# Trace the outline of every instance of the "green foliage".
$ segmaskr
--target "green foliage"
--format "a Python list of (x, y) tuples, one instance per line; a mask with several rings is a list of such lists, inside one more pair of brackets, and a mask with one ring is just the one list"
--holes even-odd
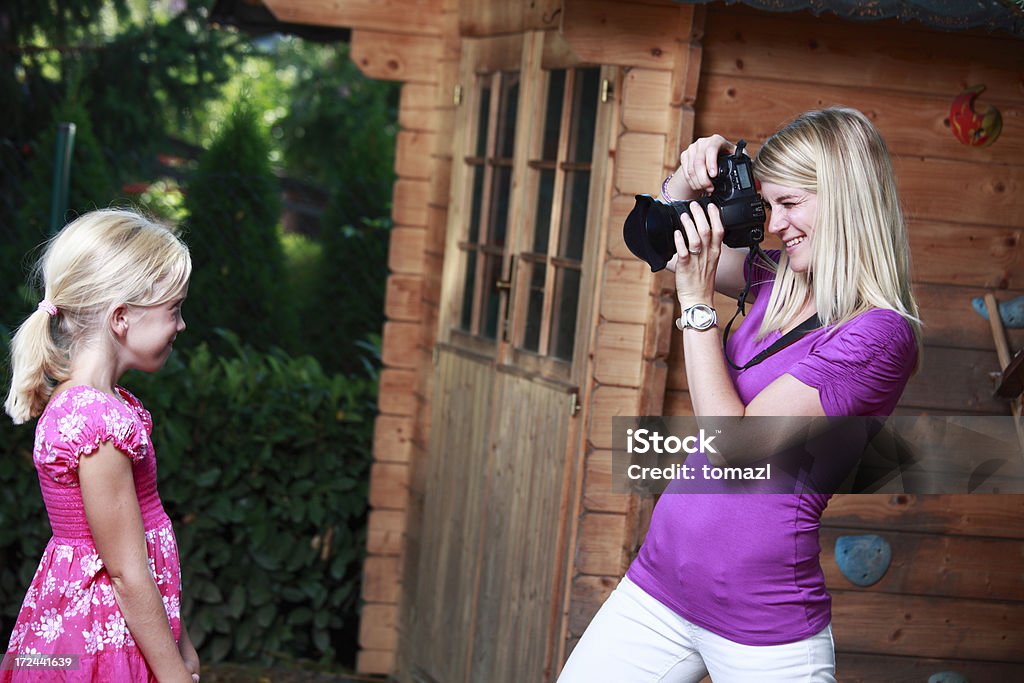
[[(133, 374), (123, 383), (141, 398), (153, 415), (161, 497), (174, 525), (181, 556), (184, 588), (183, 617), (204, 662), (259, 661), (268, 664), (282, 658), (332, 659), (356, 622), (371, 452), (373, 380), (325, 374), (314, 359), (245, 349), (229, 336), (230, 356), (216, 358), (205, 345), (173, 356), (158, 375)], [(0, 638), (5, 641), (48, 535), (30, 458), (32, 427), (13, 427), (7, 420), (0, 423)]]
[(113, 203), (120, 182), (149, 176), (154, 165), (156, 149), (165, 144), (168, 133), (190, 125), (193, 111), (214, 95), (229, 77), (238, 52), (237, 35), (212, 28), (206, 18), (213, 0), (180, 3), (180, 11), (171, 15), (172, 4), (133, 0), (77, 0), (71, 3), (54, 0), (11, 0), (0, 3), (0, 100), (0, 262), (0, 310), (7, 323), (20, 318), (25, 303), (15, 293), (25, 279), (25, 253), (45, 238), (51, 192), (55, 126), (60, 121), (74, 121), (78, 126), (72, 170), (71, 209), (78, 211)]
[(374, 81), (363, 76), (348, 57), (348, 46), (333, 46), (329, 49), (313, 46), (302, 47), (294, 41), (279, 45), (279, 57), (296, 79), (290, 93), (290, 104), (279, 124), (286, 166), (291, 174), (309, 179), (331, 189), (331, 206), (323, 221), (327, 229), (337, 229), (345, 225), (356, 225), (364, 218), (375, 219), (389, 215), (391, 191), (394, 180), (394, 161), (399, 89), (396, 83)]
[(240, 52), (237, 35), (212, 28), (207, 18), (214, 0), (200, 0), (183, 3), (173, 15), (166, 3), (153, 3), (142, 0), (77, 0), (74, 4), (52, 0), (10, 0), (0, 10), (0, 31), (4, 45), (14, 49), (0, 51), (0, 88), (5, 106), (0, 113), (0, 130), (17, 140), (35, 140), (69, 83), (77, 79), (94, 96), (93, 107), (103, 115), (95, 119), (97, 137), (105, 147), (114, 150), (121, 171), (129, 174), (152, 161), (149, 153), (163, 141), (167, 132), (189, 126), (194, 110), (215, 95), (231, 75)]
[(215, 328), (226, 328), (238, 333), (246, 342), (264, 350), (275, 344), (289, 349), (295, 337), (295, 319), (285, 278), (284, 255), (277, 225), (280, 213), (279, 188), (268, 158), (269, 145), (254, 110), (243, 101), (235, 109), (218, 137), (202, 157), (188, 184), (185, 205), (189, 216), (185, 236), (191, 248), (194, 268), (187, 309), (193, 332), (189, 337), (196, 341), (207, 341), (217, 350), (225, 348), (214, 332)]
[(97, 208), (111, 205), (117, 199), (117, 187), (113, 175), (94, 133), (86, 102), (77, 90), (73, 90), (55, 111), (53, 121), (35, 147), (21, 188), (25, 199), (18, 214), (16, 231), (12, 231), (8, 238), (0, 243), (0, 284), (3, 288), (5, 323), (14, 324), (30, 311), (25, 307), (35, 302), (26, 302), (15, 292), (25, 282), (34, 258), (40, 256), (37, 249), (48, 237), (58, 122), (75, 123), (75, 131), (67, 214), (69, 218)]
[(321, 235), (322, 255), (317, 270), (318, 289), (314, 297), (299, 302), (308, 351), (334, 372), (356, 372), (367, 364), (377, 365), (376, 359), (366, 352), (365, 343), (367, 335), (380, 333), (383, 325), (390, 219), (365, 220), (356, 227), (334, 223), (330, 218), (341, 211), (332, 204), (325, 214)]

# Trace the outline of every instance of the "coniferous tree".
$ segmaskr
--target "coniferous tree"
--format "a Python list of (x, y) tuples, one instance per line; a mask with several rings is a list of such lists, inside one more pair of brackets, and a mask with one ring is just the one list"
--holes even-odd
[(186, 224), (185, 237), (191, 248), (194, 268), (186, 310), (192, 328), (184, 341), (190, 344), (206, 339), (216, 348), (224, 348), (214, 329), (225, 328), (238, 334), (242, 341), (263, 349), (278, 345), (287, 349), (292, 346), (294, 330), (285, 283), (284, 256), (278, 233), (280, 210), (279, 186), (269, 163), (269, 144), (255, 111), (242, 101), (236, 107), (208, 151), (202, 155), (186, 189), (186, 209), (189, 217)]

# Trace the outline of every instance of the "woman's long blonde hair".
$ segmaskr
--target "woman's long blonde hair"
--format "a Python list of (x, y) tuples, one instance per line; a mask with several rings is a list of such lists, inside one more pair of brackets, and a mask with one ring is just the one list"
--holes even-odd
[(11, 344), (12, 381), (4, 408), (17, 425), (40, 414), (57, 384), (69, 378), (71, 359), (79, 349), (92, 343), (109, 330), (105, 320), (118, 305), (154, 306), (170, 301), (184, 291), (191, 274), (191, 260), (187, 246), (167, 227), (129, 210), (105, 209), (85, 214), (62, 229), (48, 244), (33, 274), (41, 286), (44, 296), (58, 311), (54, 317), (41, 307), (29, 316), (16, 331)]
[(909, 243), (890, 156), (882, 136), (864, 114), (854, 109), (837, 107), (804, 113), (774, 134), (759, 150), (753, 168), (759, 180), (817, 193), (817, 212), (809, 273), (796, 273), (788, 267), (788, 257), (783, 253), (759, 337), (792, 324), (802, 307), (812, 297), (823, 326), (838, 325), (871, 308), (893, 309), (909, 322), (920, 345), (920, 319), (911, 288)]

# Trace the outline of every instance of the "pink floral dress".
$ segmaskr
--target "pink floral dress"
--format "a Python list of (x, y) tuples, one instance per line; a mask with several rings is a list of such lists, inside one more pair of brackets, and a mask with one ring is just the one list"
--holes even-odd
[[(172, 529), (157, 492), (155, 453), (150, 439), (152, 418), (137, 398), (118, 386), (119, 398), (85, 385), (64, 390), (51, 401), (38, 421), (33, 455), (53, 534), (30, 585), (13, 630), (0, 682), (48, 680), (133, 682), (155, 680), (127, 628), (122, 612), (116, 603), (109, 576), (97, 552), (85, 516), (78, 479), (78, 462), (108, 441), (131, 459), (147, 545), (150, 569), (161, 594), (175, 641), (180, 637), (180, 572), (178, 552)], [(31, 667), (11, 667), (12, 655), (77, 656), (77, 662), (69, 669), (56, 670)]]

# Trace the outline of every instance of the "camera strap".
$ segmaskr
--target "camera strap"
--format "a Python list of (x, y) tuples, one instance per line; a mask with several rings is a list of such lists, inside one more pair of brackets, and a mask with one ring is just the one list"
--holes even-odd
[[(756, 355), (744, 365), (740, 366), (733, 362), (729, 356), (727, 349), (728, 336), (732, 325), (736, 317), (742, 313), (745, 317), (745, 302), (751, 286), (750, 276), (748, 276), (743, 290), (737, 300), (737, 310), (725, 327), (723, 333), (723, 350), (726, 361), (734, 369), (738, 371), (745, 370), (762, 362), (774, 354), (794, 343), (810, 332), (821, 327), (817, 312), (777, 340), (771, 345)], [(751, 257), (755, 252), (755, 247), (751, 247)], [(759, 247), (756, 251), (760, 251)]]

